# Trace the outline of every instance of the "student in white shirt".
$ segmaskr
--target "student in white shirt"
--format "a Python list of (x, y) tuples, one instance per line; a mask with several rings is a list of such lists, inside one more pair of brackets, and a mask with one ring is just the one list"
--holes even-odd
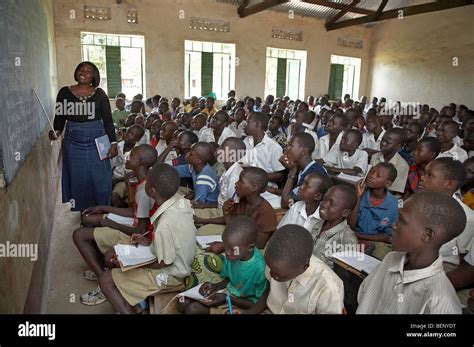
[(368, 153), (358, 148), (362, 140), (362, 134), (357, 130), (351, 129), (345, 131), (340, 144), (339, 148), (330, 151), (325, 160), (325, 167), (329, 173), (343, 173), (351, 175), (362, 175), (366, 173), (368, 166)]
[(442, 245), (459, 235), (466, 225), (466, 218), (463, 210), (453, 198), (445, 194), (437, 193), (421, 192), (414, 195), (407, 200), (399, 212), (399, 220), (394, 224), (393, 229), (392, 243), (394, 251), (387, 254), (380, 265), (364, 280), (359, 289), (358, 298), (359, 305), (357, 310), (357, 314), (461, 314), (461, 304), (443, 269), (442, 259), (439, 255), (439, 250)]
[(232, 130), (228, 128), (229, 121), (229, 117), (226, 112), (221, 110), (217, 112), (211, 117), (210, 124), (210, 128), (203, 131), (200, 137), (200, 141), (205, 142), (216, 142), (219, 146), (229, 137), (236, 137), (236, 134)]
[(240, 107), (235, 110), (234, 115), (235, 121), (230, 124), (229, 127), (235, 133), (238, 138), (241, 138), (245, 136), (245, 132), (244, 130), (247, 124), (245, 120), (245, 110)]
[(468, 158), (467, 152), (461, 148), (457, 145), (453, 143), (453, 139), (457, 136), (459, 129), (459, 125), (454, 121), (451, 120), (442, 122), (437, 129), (436, 136), (441, 143), (442, 148), (438, 158), (445, 157), (450, 157), (456, 160), (463, 162)]
[(207, 115), (203, 113), (198, 113), (198, 114), (194, 116), (191, 122), (191, 127), (192, 131), (194, 131), (198, 137), (200, 142), (203, 132), (207, 129), (208, 129), (206, 125), (207, 123)]
[[(173, 121), (164, 122), (160, 129), (160, 139), (157, 144), (155, 148), (159, 157), (161, 153), (162, 153), (171, 142), (173, 138), (174, 132), (178, 129), (178, 125)], [(172, 149), (167, 156), (164, 161), (167, 162), (171, 161), (177, 157), (176, 152)]]
[(276, 142), (267, 136), (266, 133), (268, 122), (268, 117), (261, 113), (257, 112), (251, 114), (248, 119), (245, 131), (248, 136), (243, 140), (246, 146), (248, 151), (246, 156), (241, 161), (244, 166), (254, 166), (263, 169), (268, 175), (269, 181), (277, 183), (282, 182), (284, 167), (279, 160), (283, 153), (281, 146)]
[[(326, 127), (328, 134), (321, 137), (319, 141), (319, 154), (318, 159), (326, 160), (326, 157), (331, 150), (337, 151), (338, 148), (342, 139), (343, 131), (347, 128), (348, 124), (348, 119), (344, 115), (338, 114), (334, 114), (328, 121)], [(326, 112), (332, 112), (331, 110)]]
[(368, 132), (363, 134), (363, 140), (360, 146), (360, 149), (364, 149), (369, 153), (374, 153), (380, 151), (380, 143), (386, 131), (382, 127), (380, 117), (376, 116), (371, 116), (367, 118), (366, 128)]
[(265, 260), (267, 265), (266, 276), (270, 283), (270, 290), (266, 292), (255, 306), (255, 311), (250, 313), (260, 313), (267, 306), (271, 313), (276, 314), (342, 314), (344, 307), (343, 299), (344, 295), (343, 282), (323, 261), (312, 255), (313, 241), (310, 233), (301, 226), (290, 224), (278, 229), (267, 244), (265, 255)]
[(409, 169), (407, 162), (401, 156), (398, 152), (405, 141), (406, 135), (403, 129), (399, 128), (394, 128), (387, 130), (383, 136), (380, 147), (381, 147), (381, 152), (374, 154), (371, 159), (371, 163), (372, 167), (381, 162), (388, 162), (394, 165), (397, 171), (397, 176), (395, 180), (388, 188), (391, 191), (402, 194), (404, 193)]
[(295, 114), (294, 122), (289, 125), (288, 130), (287, 143), (289, 143), (291, 138), (295, 133), (304, 131), (312, 136), (315, 143), (315, 147), (311, 156), (313, 160), (319, 158), (319, 141), (317, 136), (315, 132), (309, 129), (310, 125), (304, 122), (307, 112), (303, 110), (298, 110)]
[(321, 219), (319, 215), (319, 205), (324, 195), (331, 186), (332, 184), (331, 179), (326, 175), (314, 172), (306, 176), (303, 184), (299, 188), (298, 193), (300, 200), (293, 204), (284, 216), (278, 225), (278, 228), (288, 224), (295, 224), (300, 225), (309, 231), (311, 231), (316, 222)]

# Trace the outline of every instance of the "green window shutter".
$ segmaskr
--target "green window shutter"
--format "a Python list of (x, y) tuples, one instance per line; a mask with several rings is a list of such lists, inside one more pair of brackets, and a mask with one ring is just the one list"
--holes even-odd
[(285, 96), (286, 87), (287, 59), (283, 58), (278, 58), (277, 69), (277, 80), (276, 93), (276, 97), (281, 97)]
[(109, 98), (115, 98), (116, 94), (120, 92), (122, 88), (121, 65), (121, 51), (119, 46), (105, 46), (106, 50), (106, 61), (107, 83), (107, 90)]
[(201, 95), (204, 96), (212, 93), (213, 73), (213, 53), (202, 52), (201, 65)]
[(344, 65), (342, 64), (331, 64), (329, 83), (328, 93), (333, 100), (334, 100), (338, 99), (342, 97), (342, 92), (344, 73)]

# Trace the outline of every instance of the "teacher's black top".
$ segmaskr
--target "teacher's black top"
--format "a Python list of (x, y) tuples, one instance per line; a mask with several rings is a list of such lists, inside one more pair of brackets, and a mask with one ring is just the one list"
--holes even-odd
[(63, 131), (66, 121), (77, 122), (89, 122), (101, 120), (103, 121), (105, 131), (109, 138), (110, 142), (116, 142), (116, 136), (109, 100), (107, 95), (101, 88), (97, 88), (92, 94), (86, 97), (82, 97), (75, 95), (69, 87), (62, 87), (59, 92), (56, 100), (54, 124), (54, 129), (57, 130)]

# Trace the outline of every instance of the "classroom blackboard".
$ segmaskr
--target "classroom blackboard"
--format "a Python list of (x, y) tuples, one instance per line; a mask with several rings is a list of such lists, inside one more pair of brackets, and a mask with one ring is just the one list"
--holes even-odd
[(53, 100), (51, 82), (50, 52), (53, 33), (48, 33), (47, 18), (42, 0), (0, 0), (0, 167), (4, 173), (7, 184), (10, 183), (48, 123), (40, 104), (33, 93), (33, 87), (37, 92), (39, 97), (43, 103), (49, 117), (53, 119)]

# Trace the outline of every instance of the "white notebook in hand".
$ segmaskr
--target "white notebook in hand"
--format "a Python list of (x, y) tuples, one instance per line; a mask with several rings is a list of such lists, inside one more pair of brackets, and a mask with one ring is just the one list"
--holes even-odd
[(149, 246), (138, 245), (138, 247), (132, 245), (128, 245), (118, 244), (114, 246), (115, 252), (119, 261), (123, 267), (126, 267), (150, 263), (157, 259), (152, 253)]
[(380, 260), (364, 253), (356, 251), (347, 251), (341, 252), (333, 253), (331, 257), (339, 260), (347, 264), (353, 268), (359, 271), (368, 275), (369, 274), (378, 267), (381, 262)]
[[(202, 286), (202, 284), (200, 284), (196, 286), (191, 288), (186, 291), (183, 292), (177, 295), (180, 297), (186, 297), (192, 299), (201, 301), (205, 301), (206, 299), (206, 297), (202, 296), (199, 291)], [(223, 291), (224, 290), (220, 290), (216, 292), (218, 293), (222, 293)]]

